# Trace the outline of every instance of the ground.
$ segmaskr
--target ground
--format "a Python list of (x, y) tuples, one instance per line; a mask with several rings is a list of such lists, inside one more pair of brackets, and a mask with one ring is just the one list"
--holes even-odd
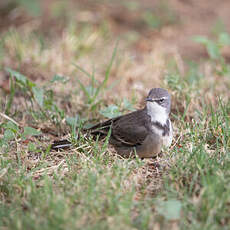
[[(0, 34), (0, 155), (0, 229), (188, 229), (228, 229), (230, 222), (230, 175), (229, 171), (230, 163), (230, 92), (230, 30), (229, 0), (194, 1), (196, 0), (142, 1), (126, 1), (122, 3), (115, 1), (88, 0), (82, 1), (30, 1), (8, 0), (0, 3)], [(122, 159), (106, 141), (99, 141), (84, 137), (79, 130), (83, 127), (143, 107), (145, 98), (149, 90), (154, 87), (164, 87), (172, 94), (172, 107), (171, 118), (174, 129), (174, 140), (169, 149), (163, 149), (160, 155), (152, 159)], [(49, 150), (51, 142), (68, 137), (75, 147), (57, 152)], [(80, 135), (77, 140), (76, 133)]]

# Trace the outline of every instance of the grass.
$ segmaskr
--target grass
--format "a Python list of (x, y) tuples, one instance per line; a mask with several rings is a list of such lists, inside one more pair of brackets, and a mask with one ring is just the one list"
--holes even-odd
[[(31, 31), (39, 34), (39, 25), (34, 27), (34, 22), (25, 24), (19, 29), (15, 28), (5, 33), (1, 41), (1, 49), (4, 54), (1, 58), (2, 72), (10, 79), (7, 86), (3, 85), (0, 96), (0, 229), (170, 229), (229, 229), (230, 221), (230, 123), (229, 64), (222, 54), (223, 46), (228, 46), (229, 38), (228, 33), (221, 33), (216, 41), (205, 37), (197, 37), (196, 41), (201, 42), (207, 49), (208, 57), (201, 61), (183, 61), (177, 51), (170, 51), (170, 57), (167, 49), (162, 45), (154, 47), (152, 51), (140, 55), (141, 59), (132, 58), (133, 50), (128, 41), (121, 39), (118, 47), (109, 31), (105, 32), (105, 22), (94, 28), (87, 25), (75, 25), (73, 21), (69, 21), (60, 37), (46, 37), (40, 32), (41, 36), (31, 36)], [(74, 138), (76, 126), (89, 125), (98, 121), (121, 114), (143, 106), (138, 105), (151, 87), (160, 86), (168, 89), (172, 95), (172, 118), (174, 130), (174, 140), (170, 149), (164, 149), (160, 155), (154, 159), (121, 159), (106, 141), (102, 142), (81, 136), (72, 149), (59, 152), (50, 151), (50, 145), (54, 139), (65, 137)]]

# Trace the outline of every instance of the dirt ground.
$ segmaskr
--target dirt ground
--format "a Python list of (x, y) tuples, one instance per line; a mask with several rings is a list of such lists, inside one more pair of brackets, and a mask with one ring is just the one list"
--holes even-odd
[[(128, 52), (134, 54), (136, 63), (140, 66), (147, 64), (142, 59), (150, 54), (155, 56), (156, 60), (163, 53), (173, 57), (178, 56), (178, 62), (189, 60), (201, 61), (209, 56), (204, 47), (191, 39), (195, 36), (202, 35), (213, 39), (220, 32), (225, 31), (230, 32), (230, 13), (229, 15), (230, 4), (230, 0), (204, 0), (200, 1), (192, 0), (175, 0), (161, 1), (151, 0), (118, 2), (113, 0), (109, 1), (75, 0), (69, 1), (64, 4), (60, 1), (50, 0), (46, 1), (40, 1), (41, 5), (40, 16), (36, 17), (25, 10), (20, 6), (12, 4), (0, 3), (0, 12), (1, 16), (0, 25), (0, 33), (4, 36), (12, 27), (18, 30), (33, 31), (33, 33), (42, 34), (45, 39), (51, 44), (59, 41), (65, 30), (70, 18), (79, 24), (88, 25), (96, 29), (104, 23), (110, 36), (108, 39), (110, 43), (120, 40), (121, 41), (129, 39), (125, 48), (129, 50)], [(36, 63), (24, 61), (20, 65), (20, 71), (34, 81), (39, 80), (44, 81), (49, 76), (58, 72), (65, 74), (69, 74), (65, 67), (56, 64), (55, 71), (48, 72), (36, 67)], [(144, 68), (149, 69), (146, 65), (138, 74), (137, 67), (127, 74), (126, 79), (132, 83), (139, 80), (140, 76), (145, 73)], [(5, 91), (9, 91), (9, 78), (4, 71), (0, 71), (0, 87)], [(3, 59), (2, 67), (19, 68), (17, 60), (9, 56)], [(227, 63), (230, 61), (230, 50), (226, 48), (222, 53)], [(154, 78), (158, 79), (160, 75), (157, 71), (155, 67), (151, 67), (149, 72), (154, 71)], [(147, 18), (149, 15), (155, 14), (155, 18)], [(152, 25), (152, 21), (157, 21), (158, 25)], [(181, 72), (183, 76), (184, 69), (182, 63)], [(108, 58), (104, 57), (98, 63), (102, 62)], [(70, 64), (71, 60), (66, 59), (66, 63)], [(161, 51), (157, 52), (159, 46)], [(92, 58), (88, 61), (92, 62)]]
[[(196, 35), (200, 35), (213, 36), (212, 31), (218, 28), (218, 23), (223, 23), (227, 32), (230, 32), (230, 16), (229, 12), (230, 8), (230, 1), (226, 0), (221, 1), (215, 0), (207, 1), (209, 0), (203, 0), (199, 1), (193, 0), (168, 0), (167, 3), (170, 8), (175, 14), (177, 16), (175, 24), (169, 25), (164, 26), (161, 30), (157, 31), (153, 31), (148, 28), (145, 29), (136, 27), (136, 29), (140, 31), (141, 37), (138, 43), (137, 47), (141, 47), (144, 48), (141, 44), (145, 44), (145, 48), (144, 50), (148, 50), (146, 47), (149, 46), (150, 48), (154, 40), (159, 39), (172, 49), (177, 49), (180, 54), (185, 58), (198, 59), (207, 55), (204, 49), (199, 45), (193, 42), (191, 38)], [(127, 12), (122, 13), (121, 9), (117, 9), (116, 16), (115, 18), (121, 17), (122, 19), (116, 21), (116, 31), (124, 31), (119, 29), (126, 27), (124, 25), (129, 25), (128, 21)], [(159, 3), (160, 1), (144, 0), (142, 7), (148, 9), (154, 9)], [(226, 58), (230, 57), (230, 53), (226, 51)], [(138, 22), (138, 16), (134, 19)], [(114, 15), (114, 12), (109, 12), (113, 15)], [(128, 26), (124, 29), (128, 29)]]
[[(105, 29), (109, 33), (108, 43), (103, 46), (103, 42), (98, 49), (106, 50), (110, 45), (114, 45), (116, 41), (127, 44), (120, 49), (126, 50), (135, 57), (135, 62), (131, 69), (128, 62), (124, 68), (131, 70), (125, 74), (121, 71), (113, 75), (122, 76), (128, 80), (123, 88), (119, 88), (119, 92), (126, 96), (123, 92), (127, 86), (127, 82), (133, 85), (139, 82), (141, 75), (146, 74), (155, 78), (158, 85), (157, 79), (161, 78), (165, 63), (163, 65), (159, 56), (166, 55), (174, 57), (181, 66), (180, 72), (183, 76), (185, 65), (187, 60), (193, 60), (199, 62), (208, 58), (208, 54), (203, 46), (193, 41), (193, 37), (198, 35), (207, 36), (213, 40), (219, 33), (225, 31), (230, 33), (230, 1), (226, 0), (212, 0), (208, 1), (184, 0), (175, 0), (161, 1), (151, 0), (118, 2), (113, 0), (108, 1), (76, 0), (69, 1), (64, 3), (60, 1), (52, 0), (40, 1), (41, 5), (40, 16), (30, 15), (29, 11), (15, 5), (0, 3), (0, 11), (1, 15), (0, 26), (0, 32), (3, 36), (14, 27), (19, 31), (24, 31), (27, 35), (29, 30), (36, 34), (41, 34), (49, 44), (56, 44), (57, 48), (65, 33), (66, 27), (71, 19), (78, 25), (89, 26), (95, 29), (96, 33), (101, 25), (106, 24)], [(67, 76), (71, 74), (69, 66), (72, 60), (70, 54), (66, 57), (65, 64), (61, 65), (56, 64), (54, 67), (44, 70), (36, 66), (38, 62), (22, 60), (19, 67), (17, 58), (14, 58), (10, 53), (8, 58), (3, 58), (2, 66), (16, 69), (20, 68), (20, 71), (34, 81), (38, 80), (43, 81), (53, 74), (58, 72)], [(103, 63), (111, 55), (111, 49), (98, 60), (97, 49), (94, 55), (88, 61), (85, 56), (83, 60), (78, 62), (87, 68), (86, 63), (92, 62), (95, 57), (98, 63)], [(9, 93), (9, 78), (4, 71), (0, 71), (0, 87)], [(230, 49), (225, 47), (222, 53), (227, 63), (230, 61)], [(160, 72), (150, 63), (146, 65), (148, 58), (155, 59), (156, 65), (162, 65)], [(142, 82), (144, 86), (148, 83)], [(151, 24), (156, 21), (158, 24)], [(87, 65), (91, 68), (90, 64)]]
[[(97, 25), (101, 21), (106, 19), (109, 23), (111, 31), (117, 36), (121, 36), (128, 31), (133, 31), (138, 33), (139, 37), (134, 47), (140, 52), (145, 52), (151, 49), (151, 47), (155, 40), (160, 40), (173, 49), (177, 49), (182, 56), (188, 58), (200, 58), (206, 55), (205, 50), (201, 48), (198, 44), (194, 43), (191, 38), (196, 35), (212, 35), (212, 31), (218, 28), (219, 21), (219, 27), (223, 24), (227, 32), (230, 32), (230, 0), (203, 0), (199, 1), (195, 0), (170, 0), (160, 1), (152, 0), (132, 1), (126, 1), (127, 4), (122, 4), (115, 1), (108, 1), (76, 0), (71, 2), (72, 6), (76, 13), (74, 16), (77, 20)], [(16, 12), (10, 11), (12, 6), (7, 6), (2, 3), (0, 5), (1, 11), (0, 32), (8, 30), (10, 25), (19, 27), (31, 20), (35, 20), (31, 16)], [(59, 33), (63, 30), (62, 23), (55, 21), (50, 14), (50, 6), (58, 1), (49, 0), (47, 1), (42, 1), (42, 17), (38, 20), (41, 20), (40, 29), (47, 33)], [(141, 15), (145, 10), (154, 11), (159, 15), (172, 14), (176, 17), (173, 22), (166, 23), (159, 29), (150, 28), (144, 24)], [(226, 58), (230, 57), (230, 53), (226, 52)]]

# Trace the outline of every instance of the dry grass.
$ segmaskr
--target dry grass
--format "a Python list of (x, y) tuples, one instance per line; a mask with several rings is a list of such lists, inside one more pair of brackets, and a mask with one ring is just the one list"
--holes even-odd
[[(75, 24), (73, 19), (66, 22), (58, 34), (59, 28), (54, 28), (52, 32), (58, 36), (45, 35), (43, 30), (44, 22), (38, 17), (17, 27), (9, 28), (3, 32), (2, 47), (6, 55), (1, 56), (1, 69), (0, 114), (1, 162), (0, 177), (0, 227), (4, 229), (78, 229), (83, 228), (96, 229), (227, 229), (230, 220), (228, 215), (229, 211), (229, 151), (230, 144), (229, 129), (230, 97), (229, 90), (230, 84), (229, 71), (224, 72), (223, 68), (229, 68), (227, 61), (223, 64), (221, 60), (206, 59), (190, 65), (183, 59), (176, 45), (158, 37), (152, 42), (145, 38), (139, 39), (139, 49), (129, 36), (133, 36), (133, 31), (126, 37), (116, 38), (110, 27), (109, 21), (99, 21), (97, 25)], [(166, 87), (172, 95), (172, 116), (174, 131), (174, 141), (170, 149), (164, 150), (157, 158), (145, 160), (135, 159), (123, 159), (117, 155), (113, 149), (102, 142), (82, 138), (72, 149), (59, 152), (50, 151), (49, 146), (54, 139), (72, 136), (73, 127), (67, 125), (68, 117), (75, 117), (77, 113), (85, 124), (105, 119), (99, 112), (111, 104), (118, 105), (121, 112), (129, 112), (122, 98), (126, 98), (135, 109), (143, 106), (143, 99), (152, 87)], [(88, 77), (73, 65), (76, 64), (90, 73), (95, 72), (95, 77), (98, 82), (103, 82), (117, 39), (119, 43), (106, 86), (97, 97), (95, 105), (88, 103), (86, 95), (80, 88), (77, 79), (87, 86), (92, 86)], [(31, 94), (31, 87), (18, 84), (14, 79), (10, 89), (10, 76), (4, 67), (9, 67), (18, 71), (44, 90), (45, 103), (42, 107)], [(22, 136), (26, 126), (30, 126), (41, 132), (39, 135)], [(65, 77), (65, 82), (51, 82), (55, 74)], [(79, 16), (83, 21), (91, 16), (82, 12)], [(160, 32), (164, 34), (171, 29), (167, 26)], [(14, 98), (7, 114), (10, 97)], [(14, 127), (12, 122), (19, 127)], [(8, 137), (13, 133), (13, 138)]]

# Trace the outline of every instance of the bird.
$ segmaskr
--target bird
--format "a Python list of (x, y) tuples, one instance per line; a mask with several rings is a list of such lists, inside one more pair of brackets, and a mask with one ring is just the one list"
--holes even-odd
[[(99, 137), (99, 139), (104, 139), (110, 132), (109, 142), (115, 149), (118, 154), (125, 158), (133, 157), (137, 155), (141, 158), (150, 158), (154, 157), (160, 153), (163, 147), (168, 147), (171, 145), (173, 137), (173, 130), (169, 115), (171, 110), (171, 97), (168, 91), (162, 88), (152, 88), (145, 99), (146, 103), (145, 107), (139, 110), (98, 123), (89, 128), (84, 130), (85, 131), (94, 137)], [(51, 149), (57, 149), (69, 147), (72, 144), (67, 140), (60, 141), (57, 141), (52, 144)]]

